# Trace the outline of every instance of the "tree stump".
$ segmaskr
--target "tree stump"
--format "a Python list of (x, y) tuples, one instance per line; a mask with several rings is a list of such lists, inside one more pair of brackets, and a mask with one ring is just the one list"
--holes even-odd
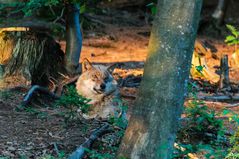
[(226, 89), (230, 88), (229, 72), (228, 59), (228, 55), (224, 55), (221, 59), (220, 65), (220, 69), (221, 73), (220, 74), (219, 89), (223, 89), (227, 88)]
[(59, 75), (59, 72), (64, 72), (64, 52), (60, 49), (60, 45), (51, 37), (45, 33), (32, 31), (12, 31), (10, 32), (6, 31), (0, 33), (0, 77), (0, 88), (12, 87), (22, 85), (36, 84), (45, 86), (48, 85), (50, 78), (57, 79)]

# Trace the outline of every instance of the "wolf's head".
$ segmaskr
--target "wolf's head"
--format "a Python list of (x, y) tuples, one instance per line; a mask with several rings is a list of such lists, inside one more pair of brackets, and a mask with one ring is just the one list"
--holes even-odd
[(78, 93), (84, 96), (93, 100), (98, 100), (94, 98), (100, 98), (108, 95), (112, 93), (117, 90), (117, 83), (112, 76), (108, 70), (108, 68), (104, 66), (94, 66), (86, 59), (84, 59), (82, 63), (82, 73), (77, 82), (76, 88)]

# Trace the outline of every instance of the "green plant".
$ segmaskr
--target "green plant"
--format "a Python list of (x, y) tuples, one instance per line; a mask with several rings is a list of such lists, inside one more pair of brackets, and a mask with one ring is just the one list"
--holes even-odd
[(227, 36), (226, 37), (225, 42), (229, 45), (234, 45), (235, 49), (234, 51), (235, 53), (238, 49), (237, 50), (237, 46), (239, 43), (239, 32), (234, 26), (227, 24), (226, 26), (230, 32), (232, 34)]
[(49, 154), (47, 154), (39, 158), (40, 159), (61, 159), (66, 158), (66, 156), (64, 152), (62, 151), (60, 151), (57, 157), (55, 157)]
[(83, 113), (87, 113), (88, 110), (90, 106), (89, 101), (90, 103), (90, 99), (88, 99), (84, 97), (79, 95), (76, 90), (74, 86), (68, 86), (65, 93), (59, 100), (57, 100), (55, 104), (58, 106), (60, 105), (61, 106), (65, 107), (67, 109), (66, 112), (61, 113), (64, 115), (66, 123), (67, 122), (70, 120), (76, 119), (76, 118), (78, 115), (78, 110), (79, 110)]
[(4, 91), (0, 90), (0, 98), (3, 99), (8, 99), (12, 97), (13, 96), (13, 92), (8, 91)]
[(189, 102), (185, 110), (185, 119), (182, 123), (182, 127), (179, 131), (177, 138), (177, 142), (180, 148), (175, 149), (174, 158), (188, 158), (190, 153), (202, 154), (206, 158), (214, 157), (217, 158), (223, 158), (226, 156), (228, 147), (226, 145), (228, 141), (225, 135), (225, 130), (224, 121), (218, 117), (222, 113), (217, 113), (213, 110), (207, 107), (204, 102), (196, 99), (196, 95), (194, 94), (193, 100)]
[[(25, 2), (17, 2), (17, 1), (10, 3), (11, 2), (5, 3), (0, 3), (0, 18), (1, 22), (7, 21), (13, 23), (21, 17), (21, 18), (28, 17), (40, 20), (41, 21), (50, 22), (51, 28), (53, 32), (52, 33), (58, 37), (64, 38), (65, 26), (65, 21), (64, 16), (66, 12), (65, 6), (67, 6), (65, 4), (71, 3), (79, 5), (80, 14), (88, 13), (92, 12), (96, 12), (97, 8), (96, 7), (96, 3), (100, 1), (96, 0), (90, 0), (92, 1), (84, 0), (29, 0)], [(85, 18), (83, 15), (81, 18), (81, 23), (85, 22)], [(48, 12), (45, 11), (48, 10)]]
[(148, 7), (150, 10), (152, 15), (155, 15), (157, 11), (157, 5), (156, 7), (157, 1), (158, 0), (155, 0), (150, 3), (145, 6)]
[(115, 159), (115, 156), (111, 154), (107, 153), (100, 153), (94, 150), (86, 149), (85, 149), (91, 159)]
[(239, 126), (238, 129), (236, 133), (231, 137), (230, 138), (230, 143), (232, 146), (229, 150), (229, 152), (226, 157), (228, 159), (239, 159)]
[(121, 114), (115, 114), (115, 115), (110, 117), (109, 120), (109, 122), (113, 125), (121, 128), (124, 129), (127, 127), (128, 123), (127, 119), (126, 114), (128, 107), (123, 104), (122, 100), (118, 99), (114, 99), (114, 102), (116, 102), (118, 106), (121, 110)]
[(223, 120), (221, 119), (216, 118), (217, 115), (215, 111), (207, 107), (204, 102), (196, 100), (192, 100), (186, 108), (185, 111), (187, 118), (190, 118), (189, 123), (186, 129), (186, 131), (192, 131), (199, 132), (198, 136), (199, 135), (207, 135), (203, 133), (212, 133), (218, 136), (219, 135), (224, 135), (224, 131)]
[(205, 66), (198, 65), (200, 66), (195, 66), (195, 68), (201, 75), (202, 73), (202, 72), (205, 67)]
[(234, 134), (230, 137), (230, 145), (231, 145), (229, 149), (229, 151), (226, 157), (226, 159), (239, 159), (239, 115), (236, 113), (230, 110), (225, 109), (223, 112), (223, 116), (224, 115), (230, 116), (228, 118), (229, 122), (234, 123), (235, 127), (237, 127), (237, 129)]
[(31, 115), (37, 116), (37, 118), (42, 119), (44, 119), (48, 117), (48, 113), (47, 112), (43, 112), (31, 107), (31, 106), (24, 108), (25, 111)]

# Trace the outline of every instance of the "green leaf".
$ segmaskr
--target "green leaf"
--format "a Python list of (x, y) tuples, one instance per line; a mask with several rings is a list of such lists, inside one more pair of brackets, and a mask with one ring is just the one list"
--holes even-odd
[(235, 40), (237, 38), (234, 36), (230, 35), (226, 37), (225, 42), (229, 42)]
[(239, 42), (238, 40), (234, 40), (226, 43), (228, 44), (226, 45), (230, 45), (229, 46), (238, 44)]
[(227, 114), (231, 113), (231, 111), (226, 109), (222, 111), (222, 115), (229, 115)]
[(86, 11), (86, 4), (82, 5), (80, 7), (80, 14), (87, 12)]
[(227, 24), (226, 26), (235, 37), (239, 37), (237, 36), (239, 35), (235, 27), (231, 25)]
[(154, 15), (156, 15), (157, 11), (157, 7), (156, 6), (152, 6), (151, 9), (151, 13)]
[(195, 66), (195, 69), (199, 72), (201, 73), (202, 72), (204, 67), (200, 65), (201, 66)]

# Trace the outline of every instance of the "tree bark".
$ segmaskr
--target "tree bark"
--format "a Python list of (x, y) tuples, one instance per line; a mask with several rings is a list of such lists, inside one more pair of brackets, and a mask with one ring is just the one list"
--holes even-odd
[(66, 16), (67, 14), (66, 21), (66, 42), (67, 40), (66, 47), (66, 58), (65, 62), (66, 70), (71, 74), (79, 73), (80, 69), (79, 64), (80, 55), (82, 46), (82, 36), (81, 32), (79, 19), (80, 17), (80, 13), (78, 5), (69, 3), (67, 3), (66, 6)]
[(202, 2), (201, 0), (159, 0), (157, 6), (157, 13), (155, 17), (149, 44), (149, 51), (144, 69), (144, 73), (140, 88), (139, 94), (133, 109), (132, 115), (129, 121), (129, 125), (127, 129), (118, 153), (118, 157), (122, 157), (134, 159), (170, 159), (173, 151), (173, 147), (180, 116), (183, 106), (189, 74), (191, 59), (195, 40)]

